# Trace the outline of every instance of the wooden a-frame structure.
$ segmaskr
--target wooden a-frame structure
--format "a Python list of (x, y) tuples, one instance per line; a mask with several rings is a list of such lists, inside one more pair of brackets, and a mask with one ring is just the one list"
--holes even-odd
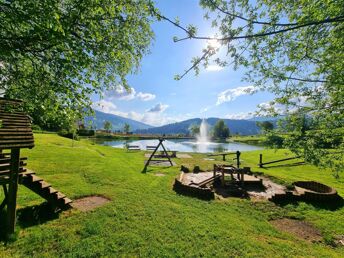
[[(149, 166), (150, 162), (164, 162), (168, 161), (172, 167), (173, 165), (173, 163), (170, 157), (163, 144), (164, 138), (159, 138), (159, 143), (155, 148), (153, 152), (151, 154), (149, 158), (145, 164), (143, 171), (146, 171), (147, 167)], [(163, 150), (162, 153), (162, 155), (159, 155), (159, 159), (154, 159), (156, 153), (161, 146)], [(163, 159), (164, 158), (166, 159)]]

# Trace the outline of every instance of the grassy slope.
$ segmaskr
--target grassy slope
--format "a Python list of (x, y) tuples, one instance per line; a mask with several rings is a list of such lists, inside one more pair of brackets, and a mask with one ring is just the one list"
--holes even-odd
[[(26, 227), (18, 225), (19, 236), (16, 242), (0, 245), (0, 256), (39, 256), (54, 257), (65, 256), (159, 256), (183, 257), (188, 256), (209, 256), (286, 257), (296, 256), (308, 257), (343, 257), (344, 248), (333, 249), (325, 244), (312, 244), (276, 230), (267, 221), (272, 218), (282, 216), (295, 216), (312, 222), (322, 230), (327, 238), (337, 234), (344, 234), (344, 208), (336, 211), (330, 211), (303, 204), (281, 208), (267, 202), (251, 202), (247, 200), (235, 199), (207, 202), (192, 198), (176, 195), (172, 189), (173, 179), (179, 173), (177, 168), (150, 168), (147, 174), (141, 174), (144, 158), (142, 152), (130, 153), (109, 147), (91, 145), (86, 142), (77, 142), (73, 149), (70, 140), (53, 135), (36, 135), (36, 148), (24, 152), (29, 156), (28, 167), (34, 170), (48, 182), (71, 198), (94, 194), (102, 194), (111, 198), (112, 202), (92, 212), (84, 213), (74, 210), (62, 213), (59, 218), (36, 226)], [(257, 169), (258, 152), (249, 152), (241, 154), (246, 165), (254, 166), (254, 170), (259, 170), (280, 178), (288, 182), (298, 179), (315, 179), (335, 187), (344, 195), (343, 181), (335, 181), (327, 171), (319, 171), (309, 166), (286, 168)], [(19, 192), (18, 203), (21, 208), (42, 203), (41, 198), (21, 186)], [(176, 160), (178, 164), (193, 165), (192, 162), (201, 164), (201, 168), (211, 167), (211, 163), (196, 158), (202, 155), (195, 155), (196, 160)], [(263, 151), (267, 155), (284, 155), (284, 152)], [(166, 173), (165, 177), (154, 177), (155, 172)]]

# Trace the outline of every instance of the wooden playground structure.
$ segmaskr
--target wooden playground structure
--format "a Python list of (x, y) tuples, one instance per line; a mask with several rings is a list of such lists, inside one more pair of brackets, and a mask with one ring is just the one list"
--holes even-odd
[(26, 147), (30, 149), (34, 147), (34, 140), (31, 125), (31, 118), (22, 111), (22, 101), (10, 99), (0, 98), (0, 184), (2, 185), (5, 197), (0, 206), (0, 211), (6, 207), (6, 230), (8, 235), (14, 233), (16, 221), (16, 214), (17, 198), (18, 184), (22, 184), (48, 201), (55, 210), (59, 210), (69, 208), (72, 201), (63, 194), (51, 187), (52, 186), (34, 174), (36, 173), (25, 169), (27, 157), (20, 157), (20, 150)]
[[(153, 151), (146, 162), (145, 161), (145, 166), (143, 170), (145, 172), (147, 168), (152, 162), (156, 164), (157, 163), (169, 163), (171, 167), (172, 165), (173, 167), (173, 163), (171, 159), (173, 155), (173, 152), (172, 155), (169, 154), (163, 144), (164, 138), (159, 138), (159, 142), (157, 146), (147, 146), (147, 150), (153, 150)], [(158, 151), (161, 146), (162, 150), (160, 154), (157, 154)]]

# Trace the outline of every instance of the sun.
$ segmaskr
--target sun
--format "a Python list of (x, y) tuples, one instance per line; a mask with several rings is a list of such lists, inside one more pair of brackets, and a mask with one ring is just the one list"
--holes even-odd
[(207, 43), (208, 47), (214, 49), (214, 50), (218, 49), (221, 45), (219, 41), (220, 40), (212, 39), (210, 40), (208, 40)]

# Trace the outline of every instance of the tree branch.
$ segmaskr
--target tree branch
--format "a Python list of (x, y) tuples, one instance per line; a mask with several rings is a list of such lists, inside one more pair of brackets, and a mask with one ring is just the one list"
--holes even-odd
[(199, 60), (198, 60), (187, 70), (179, 77), (179, 80), (183, 78), (186, 75), (197, 66), (200, 62), (206, 58), (209, 53), (211, 49), (208, 49)]
[(226, 41), (230, 41), (240, 39), (247, 39), (251, 38), (264, 37), (273, 35), (283, 33), (290, 31), (295, 30), (306, 27), (324, 24), (331, 23), (344, 22), (344, 16), (339, 16), (332, 18), (328, 18), (323, 20), (317, 21), (312, 21), (287, 28), (283, 29), (266, 32), (245, 35), (233, 36), (224, 37), (220, 38), (203, 36), (195, 36), (187, 29), (179, 24), (160, 14), (155, 12), (155, 13), (159, 18), (167, 21), (179, 28), (188, 34), (188, 37), (176, 40), (174, 41), (177, 42), (182, 41), (186, 39), (210, 40)]
[(213, 0), (209, 0), (215, 9), (216, 9), (225, 14), (233, 17), (236, 18), (240, 19), (252, 24), (256, 24), (274, 26), (295, 26), (299, 24), (297, 23), (275, 23), (267, 22), (263, 21), (251, 20), (242, 16), (232, 13), (229, 12), (221, 8), (217, 5), (216, 4)]

